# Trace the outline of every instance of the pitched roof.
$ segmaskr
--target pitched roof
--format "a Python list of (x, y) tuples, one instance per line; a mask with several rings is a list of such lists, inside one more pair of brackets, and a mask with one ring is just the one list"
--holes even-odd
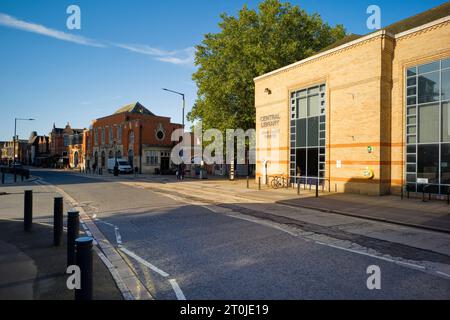
[(439, 19), (446, 17), (450, 15), (450, 1), (443, 4), (423, 12), (411, 17), (402, 20), (392, 24), (382, 29), (386, 30), (394, 35), (426, 24)]
[(114, 113), (116, 114), (127, 113), (140, 114), (145, 115), (149, 115), (154, 116), (154, 114), (147, 109), (138, 102), (137, 102), (125, 106), (119, 109)]
[[(385, 30), (394, 35), (398, 34), (403, 32), (426, 24), (442, 18), (446, 17), (450, 15), (450, 1), (443, 4), (408, 18), (399, 21), (387, 26), (381, 29)], [(324, 52), (338, 47), (342, 45), (358, 39), (363, 37), (363, 35), (350, 34), (321, 50), (320, 52)]]

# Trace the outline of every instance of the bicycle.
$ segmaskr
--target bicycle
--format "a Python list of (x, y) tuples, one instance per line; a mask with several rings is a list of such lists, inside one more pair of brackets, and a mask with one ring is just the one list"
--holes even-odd
[(273, 189), (286, 188), (287, 186), (287, 179), (281, 176), (274, 176), (271, 182), (271, 186)]

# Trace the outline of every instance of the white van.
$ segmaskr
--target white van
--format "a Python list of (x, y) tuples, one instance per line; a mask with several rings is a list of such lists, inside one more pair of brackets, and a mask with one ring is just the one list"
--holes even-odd
[[(122, 173), (133, 173), (133, 169), (129, 164), (129, 162), (125, 159), (117, 159), (119, 172)], [(112, 158), (113, 159), (108, 159), (107, 168), (109, 173), (113, 173), (114, 172), (114, 168), (116, 163), (116, 159)]]

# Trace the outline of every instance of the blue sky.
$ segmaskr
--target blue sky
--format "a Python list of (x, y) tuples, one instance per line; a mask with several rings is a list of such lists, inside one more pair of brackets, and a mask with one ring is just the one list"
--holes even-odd
[[(32, 130), (37, 130), (39, 134), (48, 134), (54, 122), (60, 127), (70, 122), (73, 127), (89, 127), (92, 119), (110, 114), (123, 105), (138, 101), (157, 114), (172, 117), (172, 121), (181, 122), (181, 98), (160, 90), (165, 87), (186, 93), (188, 112), (196, 99), (196, 87), (190, 78), (195, 69), (192, 60), (193, 47), (202, 41), (204, 33), (218, 32), (219, 15), (224, 12), (233, 15), (245, 4), (254, 9), (260, 1), (220, 0), (167, 0), (163, 1), (145, 0), (70, 0), (0, 0), (0, 140), (12, 139), (15, 117), (37, 118), (35, 122), (21, 122), (18, 131), (21, 138), (27, 138)], [(372, 4), (380, 5), (382, 12), (382, 27), (445, 2), (441, 0), (418, 0), (374, 1), (294, 0), (290, 3), (299, 5), (309, 13), (318, 12), (325, 21), (333, 25), (341, 23), (352, 33), (364, 34), (369, 32), (366, 27), (366, 8)], [(71, 3), (81, 7), (81, 30), (68, 30), (66, 26), (67, 15), (66, 10)]]

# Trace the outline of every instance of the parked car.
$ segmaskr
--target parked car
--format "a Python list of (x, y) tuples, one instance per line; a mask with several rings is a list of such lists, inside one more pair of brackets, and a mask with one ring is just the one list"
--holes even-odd
[[(125, 159), (117, 159), (118, 168), (120, 173), (131, 173), (133, 172), (133, 168), (129, 165), (129, 162)], [(107, 165), (107, 169), (109, 173), (113, 173), (114, 172), (114, 168), (116, 164), (116, 159), (112, 158), (113, 159), (108, 159)]]

